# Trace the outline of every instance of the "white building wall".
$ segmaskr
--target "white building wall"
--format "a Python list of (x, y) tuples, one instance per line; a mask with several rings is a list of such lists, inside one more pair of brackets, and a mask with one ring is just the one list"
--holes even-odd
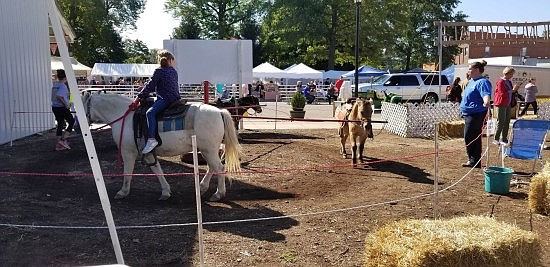
[(48, 18), (46, 0), (1, 0), (0, 5), (0, 143), (1, 144), (55, 127), (50, 105), (51, 71), (49, 47)]

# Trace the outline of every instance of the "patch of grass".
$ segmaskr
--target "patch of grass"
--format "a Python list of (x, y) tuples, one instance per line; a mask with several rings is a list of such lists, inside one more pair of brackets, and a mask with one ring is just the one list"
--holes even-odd
[(281, 256), (280, 254), (279, 258), (287, 262), (292, 263), (296, 262), (297, 259), (296, 258), (297, 256), (295, 251), (286, 251), (288, 252), (284, 252)]

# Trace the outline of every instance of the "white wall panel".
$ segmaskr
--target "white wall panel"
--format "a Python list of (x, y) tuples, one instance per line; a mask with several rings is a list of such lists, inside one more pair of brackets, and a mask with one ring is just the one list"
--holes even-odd
[(54, 127), (53, 114), (51, 114), (50, 99), (51, 81), (48, 24), (48, 18), (46, 0), (1, 0), (0, 6), (0, 144), (23, 137)]

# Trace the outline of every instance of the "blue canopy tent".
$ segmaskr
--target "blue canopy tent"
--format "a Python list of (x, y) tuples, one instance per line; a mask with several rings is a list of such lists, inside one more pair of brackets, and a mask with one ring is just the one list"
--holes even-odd
[[(365, 78), (376, 77), (389, 73), (388, 72), (371, 67), (367, 65), (362, 65), (358, 70), (358, 74), (361, 79), (361, 77)], [(343, 75), (345, 78), (354, 77), (355, 73), (355, 70), (353, 70), (348, 72)]]
[(449, 83), (453, 83), (454, 79), (454, 77), (455, 65), (451, 65), (451, 66), (441, 71), (441, 74), (447, 76)]

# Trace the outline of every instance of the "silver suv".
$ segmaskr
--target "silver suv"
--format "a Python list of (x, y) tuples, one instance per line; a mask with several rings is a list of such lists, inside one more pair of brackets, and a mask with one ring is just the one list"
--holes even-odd
[(445, 89), (450, 83), (445, 75), (441, 75), (441, 91), (439, 87), (439, 77), (438, 73), (426, 72), (409, 72), (407, 73), (397, 73), (385, 74), (377, 78), (371, 83), (363, 83), (359, 84), (359, 96), (363, 96), (368, 97), (372, 96), (372, 92), (375, 92), (378, 98), (382, 99), (384, 96), (384, 91), (388, 94), (392, 93), (401, 96), (403, 101), (420, 101), (428, 103), (435, 103), (446, 97)]

